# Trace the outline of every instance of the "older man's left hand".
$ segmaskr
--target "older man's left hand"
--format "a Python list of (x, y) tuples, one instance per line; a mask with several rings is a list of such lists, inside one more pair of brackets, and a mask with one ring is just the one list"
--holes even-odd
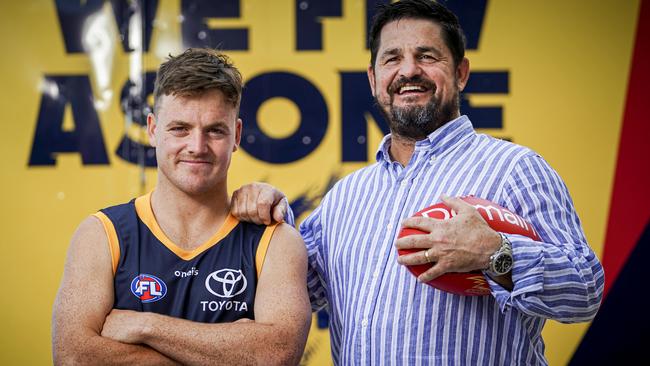
[(398, 262), (403, 265), (415, 265), (433, 262), (434, 266), (418, 277), (418, 281), (427, 282), (449, 272), (467, 272), (484, 269), (488, 267), (490, 256), (500, 247), (501, 241), (500, 235), (490, 227), (473, 206), (458, 198), (453, 198), (443, 195), (441, 200), (458, 214), (447, 220), (442, 220), (425, 217), (412, 217), (405, 220), (401, 226), (419, 230), (428, 233), (424, 235), (411, 235), (398, 239), (394, 245), (399, 249), (424, 249), (420, 251), (398, 257)]

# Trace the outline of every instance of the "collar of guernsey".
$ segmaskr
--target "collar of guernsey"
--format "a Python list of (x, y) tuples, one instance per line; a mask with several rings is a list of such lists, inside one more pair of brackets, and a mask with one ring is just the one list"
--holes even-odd
[[(135, 207), (138, 216), (160, 242), (179, 257), (184, 260), (190, 260), (217, 244), (233, 230), (239, 222), (235, 217), (229, 214), (224, 222), (216, 232), (202, 244), (192, 250), (186, 250), (180, 247), (171, 240), (164, 232), (159, 225), (156, 219), (151, 206), (151, 199), (152, 191), (135, 199)], [(112, 262), (113, 273), (116, 272), (120, 257), (120, 249), (118, 236), (112, 221), (102, 212), (100, 211), (92, 215), (97, 217), (101, 222), (107, 236)], [(278, 224), (277, 223), (266, 227), (256, 253), (256, 270), (259, 277), (269, 245), (274, 231)]]

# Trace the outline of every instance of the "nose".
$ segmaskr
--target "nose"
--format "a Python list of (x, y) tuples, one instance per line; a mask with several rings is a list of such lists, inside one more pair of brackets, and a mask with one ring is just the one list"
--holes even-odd
[(189, 153), (194, 154), (201, 154), (207, 152), (207, 140), (205, 135), (200, 131), (195, 131), (188, 136), (187, 149)]
[(411, 56), (412, 57), (404, 57), (400, 65), (399, 73), (401, 77), (410, 78), (417, 75), (421, 75), (422, 71), (418, 63), (416, 58)]

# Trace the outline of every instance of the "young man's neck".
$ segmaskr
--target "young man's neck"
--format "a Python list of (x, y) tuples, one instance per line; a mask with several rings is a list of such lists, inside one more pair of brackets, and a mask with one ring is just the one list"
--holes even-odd
[(201, 244), (215, 233), (224, 222), (228, 216), (230, 208), (230, 202), (225, 184), (212, 190), (194, 195), (186, 193), (171, 185), (160, 181), (152, 194), (151, 201), (152, 210), (158, 223), (168, 237), (178, 245), (187, 249), (192, 249)]

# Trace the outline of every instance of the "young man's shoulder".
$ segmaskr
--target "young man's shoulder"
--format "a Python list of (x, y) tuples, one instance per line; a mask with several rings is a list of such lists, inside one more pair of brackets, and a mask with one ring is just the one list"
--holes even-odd
[(91, 215), (103, 222), (107, 220), (111, 221), (114, 225), (118, 225), (123, 224), (127, 222), (134, 221), (138, 217), (137, 210), (135, 204), (135, 198), (127, 202), (110, 206), (100, 209), (96, 212)]
[(98, 210), (99, 212), (112, 213), (119, 213), (127, 211), (134, 210), (135, 208), (135, 198), (127, 202), (112, 205), (102, 208)]

